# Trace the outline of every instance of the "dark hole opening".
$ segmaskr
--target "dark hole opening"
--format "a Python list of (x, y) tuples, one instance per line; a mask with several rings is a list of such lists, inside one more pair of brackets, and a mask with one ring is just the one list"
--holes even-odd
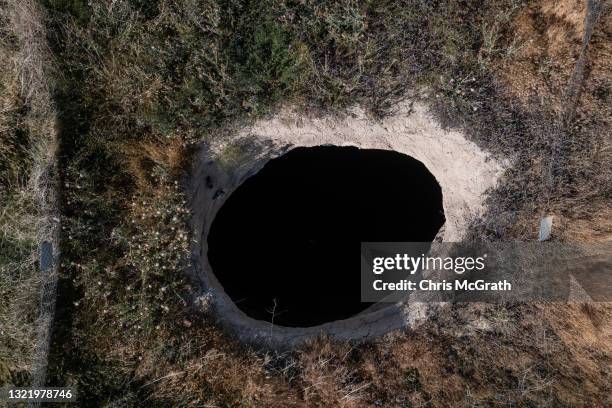
[(208, 258), (213, 271), (227, 293), (241, 310), (252, 318), (271, 321), (280, 326), (305, 327), (350, 317), (366, 309), (370, 304), (360, 302), (360, 274), (359, 261), (360, 241), (431, 242), (444, 222), (441, 189), (434, 177), (421, 162), (398, 152), (350, 147), (322, 146), (309, 148), (297, 148), (278, 158), (271, 160), (256, 174), (249, 178), (228, 197), (212, 223), (208, 238)]

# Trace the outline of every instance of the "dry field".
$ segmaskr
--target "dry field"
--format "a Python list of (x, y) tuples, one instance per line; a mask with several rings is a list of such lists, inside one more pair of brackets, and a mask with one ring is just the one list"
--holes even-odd
[(253, 121), (289, 106), (298, 111), (341, 115), (357, 104), (374, 120), (392, 115), (397, 104), (415, 101), (428, 105), (443, 126), (461, 131), (493, 156), (510, 164), (499, 186), (489, 194), (486, 214), (470, 227), (476, 238), (535, 240), (540, 216), (555, 215), (553, 239), (564, 242), (604, 242), (612, 240), (610, 150), (612, 13), (605, 3), (584, 48), (586, 4), (576, 0), (413, 1), (167, 0), (42, 0), (18, 21), (11, 12), (28, 1), (0, 0), (0, 185), (2, 197), (0, 216), (0, 384), (29, 384), (38, 297), (37, 249), (48, 208), (41, 206), (38, 164), (53, 158), (53, 142), (57, 133), (62, 253), (56, 315), (47, 383), (78, 387), (81, 406), (336, 407), (535, 407), (602, 407), (611, 406), (612, 306), (607, 303), (483, 305), (454, 305), (410, 332), (397, 332), (362, 345), (336, 343), (322, 337), (292, 352), (279, 354), (248, 348), (229, 339), (210, 316), (191, 308), (192, 283), (181, 273), (188, 263), (189, 217), (182, 186), (197, 141), (212, 140), (232, 124)]

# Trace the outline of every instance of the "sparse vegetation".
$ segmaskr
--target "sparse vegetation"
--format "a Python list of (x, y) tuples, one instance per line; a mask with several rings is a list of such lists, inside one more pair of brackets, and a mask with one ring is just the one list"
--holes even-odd
[[(489, 239), (533, 239), (539, 215), (552, 212), (562, 220), (557, 239), (609, 240), (610, 148), (609, 74), (601, 73), (610, 34), (601, 28), (593, 37), (593, 74), (571, 124), (561, 120), (563, 95), (573, 64), (550, 50), (536, 50), (520, 35), (556, 24), (536, 2), (509, 0), (467, 2), (402, 0), (321, 2), (317, 1), (160, 0), (46, 0), (48, 38), (56, 60), (54, 104), (58, 107), (60, 139), (62, 258), (57, 317), (48, 383), (76, 385), (83, 406), (483, 406), (606, 406), (609, 344), (597, 339), (594, 347), (581, 346), (577, 329), (596, 333), (610, 316), (609, 307), (587, 312), (597, 316), (599, 328), (583, 323), (587, 314), (568, 306), (563, 317), (581, 319), (565, 334), (558, 334), (560, 318), (537, 306), (492, 306), (481, 312), (497, 323), (493, 330), (475, 330), (460, 337), (464, 307), (459, 305), (416, 334), (398, 334), (358, 347), (319, 340), (290, 355), (277, 356), (249, 350), (227, 339), (210, 317), (194, 315), (189, 306), (192, 284), (181, 273), (189, 261), (185, 200), (180, 185), (195, 142), (216, 136), (229, 122), (251, 120), (287, 104), (335, 113), (359, 103), (375, 118), (391, 113), (398, 100), (424, 99), (444, 125), (461, 128), (473, 141), (512, 163), (503, 183), (492, 195), (488, 216), (474, 225), (474, 233)], [(0, 66), (11, 68), (0, 73), (0, 183), (2, 187), (0, 291), (0, 382), (6, 360), (12, 373), (28, 371), (38, 282), (35, 274), (38, 208), (27, 178), (48, 141), (50, 112), (31, 102), (29, 90), (41, 87), (19, 83), (19, 67), (14, 58), (20, 47), (4, 12), (0, 14)], [(533, 89), (516, 84), (533, 76)], [(549, 160), (557, 162), (550, 179)], [(529, 18), (539, 19), (531, 28)]]
[(8, 383), (22, 386), (29, 384), (35, 350), (41, 281), (38, 271), (38, 248), (41, 241), (49, 239), (51, 231), (48, 215), (53, 205), (48, 189), (52, 183), (55, 139), (54, 128), (54, 110), (50, 100), (49, 88), (43, 69), (48, 60), (48, 55), (43, 48), (44, 38), (39, 37), (45, 30), (35, 25), (39, 20), (38, 9), (28, 1), (20, 2), (0, 1), (0, 65), (4, 68), (0, 74), (0, 294), (0, 384)]

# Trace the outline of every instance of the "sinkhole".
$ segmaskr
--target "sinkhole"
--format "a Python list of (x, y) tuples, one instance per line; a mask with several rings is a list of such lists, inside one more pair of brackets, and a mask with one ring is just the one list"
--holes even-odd
[(213, 273), (237, 307), (249, 317), (288, 327), (308, 327), (352, 317), (372, 305), (360, 302), (359, 252), (362, 241), (394, 241), (431, 242), (445, 221), (440, 186), (434, 177), (420, 161), (395, 151), (333, 146), (299, 147), (269, 161), (255, 174), (247, 179), (226, 199), (213, 220), (208, 236), (208, 259)]

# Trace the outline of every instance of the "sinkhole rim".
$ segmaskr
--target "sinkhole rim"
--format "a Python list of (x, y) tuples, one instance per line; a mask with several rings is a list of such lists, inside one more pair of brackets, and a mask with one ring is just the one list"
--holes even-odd
[[(497, 186), (508, 165), (468, 139), (463, 132), (442, 127), (432, 114), (429, 105), (418, 102), (399, 102), (393, 115), (374, 121), (364, 109), (357, 105), (350, 109), (345, 116), (297, 111), (288, 106), (269, 116), (251, 121), (237, 122), (224, 129), (214, 138), (204, 138), (198, 143), (189, 174), (185, 181), (185, 190), (191, 215), (188, 225), (192, 233), (191, 248), (191, 262), (186, 271), (194, 286), (191, 304), (195, 311), (216, 321), (230, 337), (245, 345), (271, 351), (288, 351), (323, 333), (332, 340), (358, 343), (381, 336), (397, 329), (409, 330), (426, 321), (431, 315), (445, 310), (444, 304), (403, 301), (392, 303), (380, 310), (346, 320), (306, 329), (277, 327), (250, 318), (239, 311), (215, 281), (206, 257), (206, 235), (211, 221), (223, 200), (224, 193), (233, 190), (241, 181), (260, 168), (269, 160), (297, 147), (328, 145), (391, 150), (408, 155), (422, 162), (438, 181), (443, 193), (443, 205), (446, 222), (434, 241), (451, 243), (462, 241), (467, 236), (471, 222), (486, 211), (486, 199), (490, 191)], [(214, 181), (209, 187), (206, 181), (209, 177)]]
[[(435, 209), (441, 212), (441, 221), (438, 228), (431, 228), (436, 233), (429, 241), (439, 240), (444, 231), (444, 227), (448, 221), (445, 216), (444, 196), (440, 182), (425, 164), (417, 158), (406, 153), (391, 149), (382, 149), (374, 147), (361, 147), (363, 146), (324, 144), (326, 145), (302, 146), (291, 146), (278, 154), (266, 158), (262, 161), (257, 161), (253, 167), (234, 182), (232, 188), (222, 193), (223, 197), (219, 205), (211, 214), (210, 221), (206, 223), (207, 227), (202, 234), (202, 243), (206, 248), (206, 255), (202, 254), (206, 265), (205, 269), (209, 278), (209, 285), (221, 299), (225, 309), (232, 309), (232, 317), (238, 317), (242, 324), (252, 324), (256, 326), (271, 325), (270, 321), (254, 317), (237, 305), (235, 299), (228, 293), (215, 269), (211, 264), (208, 250), (210, 233), (222, 208), (237, 190), (249, 179), (256, 175), (269, 163), (288, 154), (297, 150), (307, 152), (311, 149), (337, 149), (343, 153), (353, 149), (360, 152), (371, 151), (377, 154), (386, 153), (393, 154), (404, 159), (408, 159), (409, 164), (403, 163), (407, 166), (420, 167), (418, 176), (420, 180), (426, 179), (425, 183), (431, 184), (430, 188), (437, 191), (431, 194), (439, 194)], [(377, 302), (347, 316), (337, 319), (325, 320), (312, 325), (282, 325), (274, 324), (275, 329), (279, 329), (283, 331), (321, 331), (335, 325), (342, 325), (352, 320), (360, 320), (371, 314), (384, 313), (390, 309), (394, 309), (394, 303)], [(217, 312), (220, 316), (224, 314)], [(288, 285), (287, 290), (291, 290)]]

